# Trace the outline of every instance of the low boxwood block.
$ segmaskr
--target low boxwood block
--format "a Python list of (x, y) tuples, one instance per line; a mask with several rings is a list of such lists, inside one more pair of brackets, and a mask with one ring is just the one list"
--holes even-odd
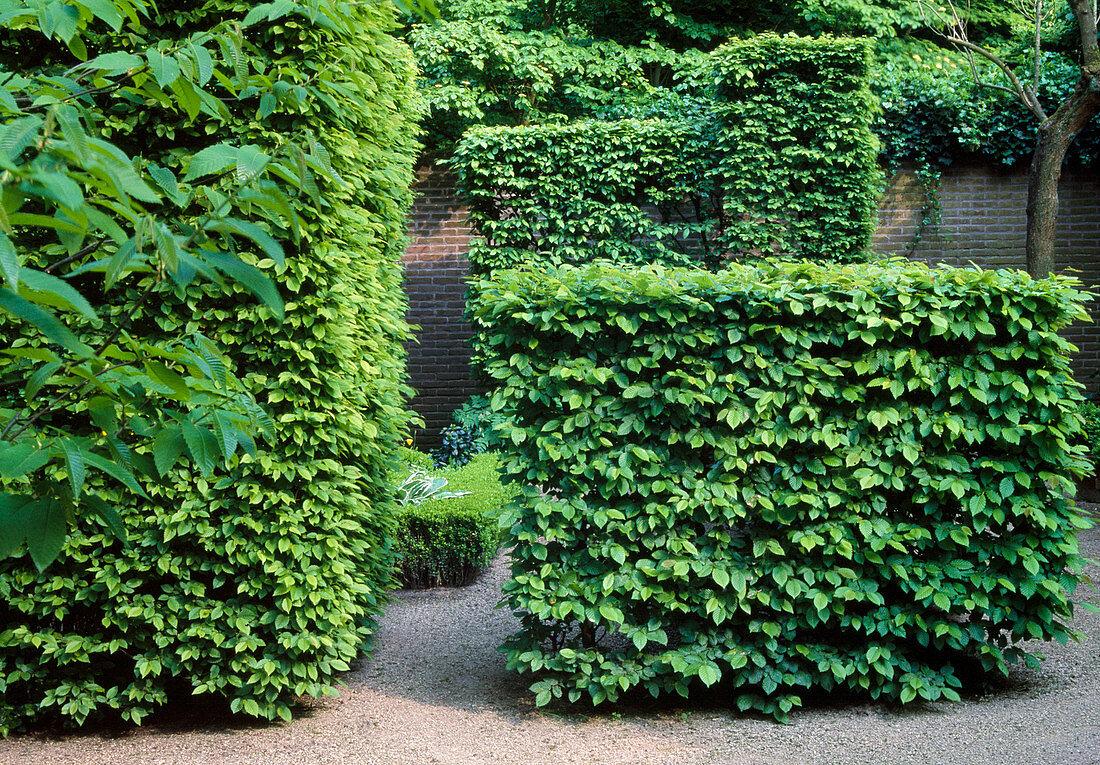
[(432, 475), (446, 478), (448, 492), (469, 492), (461, 496), (429, 500), (421, 504), (404, 506), (398, 511), (394, 541), (400, 582), (407, 587), (459, 586), (469, 584), (492, 559), (499, 548), (503, 536), (496, 517), (513, 492), (502, 486), (499, 473), (500, 457), (495, 451), (474, 456), (468, 463), (452, 469), (432, 471)]
[(515, 562), (504, 592), (522, 627), (505, 645), (510, 668), (537, 673), (536, 700), (614, 700), (630, 689), (687, 695), (697, 685), (727, 684), (738, 707), (785, 717), (807, 689), (840, 690), (898, 701), (958, 699), (960, 667), (967, 663), (996, 674), (1029, 655), (1023, 641), (1071, 638), (1072, 594), (1079, 580), (1078, 529), (1085, 525), (1067, 494), (1087, 467), (1078, 438), (1080, 387), (1072, 378), (1060, 329), (1084, 316), (1075, 281), (1059, 277), (1035, 282), (1023, 273), (941, 268), (892, 260), (877, 264), (762, 263), (721, 272), (593, 265), (537, 271), (511, 270), (477, 282), (473, 312), (491, 357), (487, 367), (497, 386), (492, 406), (503, 413), (504, 473), (525, 492), (502, 516)]

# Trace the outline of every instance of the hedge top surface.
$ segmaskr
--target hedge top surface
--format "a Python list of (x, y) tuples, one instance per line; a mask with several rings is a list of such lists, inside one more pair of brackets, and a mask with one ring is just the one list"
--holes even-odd
[[(630, 270), (604, 261), (580, 267), (562, 266), (538, 272), (531, 268), (502, 270), (485, 279), (474, 280), (475, 288), (493, 296), (475, 307), (477, 317), (498, 316), (520, 306), (525, 310), (511, 318), (532, 320), (531, 308), (556, 309), (568, 304), (591, 302), (628, 302), (639, 306), (641, 315), (659, 316), (659, 303), (669, 300), (686, 304), (719, 301), (749, 294), (764, 303), (781, 304), (827, 294), (835, 297), (847, 293), (858, 303), (857, 295), (881, 300), (892, 299), (902, 306), (911, 302), (903, 296), (923, 295), (944, 307), (959, 299), (994, 301), (997, 296), (1012, 296), (1028, 300), (1028, 307), (1039, 311), (1044, 305), (1050, 309), (1051, 331), (1090, 318), (1079, 302), (1087, 296), (1076, 278), (1060, 276), (1037, 282), (1023, 272), (1012, 270), (991, 271), (978, 268), (934, 269), (923, 263), (899, 259), (887, 259), (869, 263), (847, 264), (820, 264), (804, 261), (769, 260), (733, 266), (717, 273), (687, 268), (668, 268), (657, 263)], [(1007, 306), (1008, 327), (1018, 331), (1027, 329), (1012, 317), (1021, 311)], [(943, 334), (965, 336), (966, 328), (958, 327)], [(878, 309), (869, 303), (865, 306), (868, 313)], [(1061, 310), (1070, 305), (1076, 306), (1067, 313)]]

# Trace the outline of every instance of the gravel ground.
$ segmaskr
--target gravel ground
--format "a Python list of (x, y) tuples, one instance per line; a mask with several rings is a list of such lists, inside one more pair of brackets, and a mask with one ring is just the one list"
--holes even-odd
[[(581, 713), (535, 711), (525, 678), (508, 673), (496, 648), (516, 623), (509, 613), (494, 609), (507, 570), (500, 559), (477, 583), (465, 589), (399, 593), (385, 616), (374, 656), (350, 673), (340, 697), (311, 703), (291, 724), (251, 726), (196, 708), (138, 729), (70, 735), (33, 735), (0, 741), (0, 762), (57, 765), (252, 763), (373, 763), (396, 765), (427, 763), (727, 763), (918, 764), (1100, 763), (1100, 615), (1080, 609), (1077, 624), (1090, 638), (1082, 644), (1042, 646), (1047, 661), (1039, 671), (1019, 670), (1001, 688), (982, 697), (902, 709), (881, 704), (818, 705), (796, 712), (787, 726), (731, 713), (717, 700), (687, 705), (625, 705)], [(1081, 537), (1086, 556), (1100, 557), (1099, 527)], [(1091, 577), (1100, 581), (1100, 569), (1090, 568)]]

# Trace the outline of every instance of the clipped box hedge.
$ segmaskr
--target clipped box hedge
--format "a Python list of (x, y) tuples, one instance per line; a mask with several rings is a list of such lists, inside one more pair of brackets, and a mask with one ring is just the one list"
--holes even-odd
[(1074, 283), (1061, 277), (1037, 282), (1021, 273), (942, 269), (891, 261), (879, 264), (764, 263), (721, 272), (597, 266), (499, 273), (478, 283), (474, 313), (493, 356), (487, 369), (498, 385), (492, 405), (505, 413), (506, 472), (526, 493), (501, 516), (516, 550), (506, 600), (520, 616), (523, 628), (505, 644), (510, 668), (539, 674), (533, 688), (541, 705), (554, 698), (612, 700), (630, 689), (687, 694), (694, 684), (726, 683), (740, 707), (784, 717), (807, 689), (844, 690), (888, 700), (958, 698), (960, 666), (972, 662), (992, 673), (1029, 656), (1020, 641), (1071, 638), (1072, 593), (1079, 580), (1078, 529), (1085, 525), (1067, 494), (1087, 467), (1077, 440), (1079, 386), (1071, 377), (1060, 329), (1085, 315)]
[(397, 513), (394, 541), (400, 583), (405, 587), (420, 588), (440, 586), (460, 586), (468, 584), (489, 564), (499, 548), (502, 535), (496, 517), (513, 493), (501, 484), (499, 473), (500, 457), (495, 451), (474, 455), (468, 464), (448, 469), (431, 471), (431, 475), (447, 478), (447, 492), (467, 492), (461, 496), (430, 499), (422, 503), (401, 507)]

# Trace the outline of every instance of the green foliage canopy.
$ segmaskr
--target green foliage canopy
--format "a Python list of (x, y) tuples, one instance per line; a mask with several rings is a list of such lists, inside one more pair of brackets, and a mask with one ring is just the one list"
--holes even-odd
[[(476, 234), (468, 257), (475, 275), (527, 263), (557, 265), (595, 260), (683, 265), (694, 261), (715, 269), (730, 259), (778, 255), (816, 259), (855, 260), (864, 258), (876, 217), (877, 145), (870, 128), (873, 100), (869, 86), (870, 50), (863, 41), (762, 36), (729, 43), (708, 56), (699, 76), (711, 91), (697, 102), (684, 99), (666, 120), (581, 121), (567, 124), (472, 129), (462, 140), (451, 160)], [(806, 121), (808, 110), (820, 118)]]
[[(874, 41), (877, 60), (902, 69), (957, 65), (957, 56), (941, 48), (923, 21), (917, 0), (874, 2), (863, 0), (802, 0), (793, 3), (698, 0), (657, 0), (598, 2), (587, 0), (454, 0), (443, 5), (443, 23), (412, 25), (408, 36), (424, 75), (422, 87), (430, 108), (426, 123), (433, 147), (447, 151), (470, 126), (517, 125), (603, 116), (610, 109), (622, 117), (639, 116), (668, 89), (693, 89), (700, 56), (728, 39), (748, 38), (763, 32), (809, 36), (867, 36)], [(990, 0), (969, 4), (974, 40), (992, 44), (1011, 37), (1017, 19), (1005, 4)]]

